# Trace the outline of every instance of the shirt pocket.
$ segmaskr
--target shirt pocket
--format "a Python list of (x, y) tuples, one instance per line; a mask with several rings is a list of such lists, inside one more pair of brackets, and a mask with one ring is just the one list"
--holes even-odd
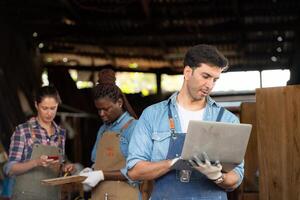
[(156, 161), (165, 160), (167, 156), (169, 147), (170, 139), (171, 135), (170, 131), (165, 131), (161, 132), (153, 132), (152, 137), (153, 144), (153, 148), (151, 158), (152, 161)]

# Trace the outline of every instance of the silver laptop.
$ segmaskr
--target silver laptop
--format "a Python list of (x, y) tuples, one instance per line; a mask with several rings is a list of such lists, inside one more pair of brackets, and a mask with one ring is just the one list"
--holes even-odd
[(213, 162), (219, 160), (223, 167), (223, 171), (230, 171), (236, 166), (243, 161), (246, 150), (252, 127), (252, 124), (238, 124), (219, 122), (197, 121), (191, 120), (189, 123), (187, 133), (184, 144), (181, 157), (185, 160), (189, 160), (195, 155), (201, 155), (202, 152), (206, 152), (212, 163)]

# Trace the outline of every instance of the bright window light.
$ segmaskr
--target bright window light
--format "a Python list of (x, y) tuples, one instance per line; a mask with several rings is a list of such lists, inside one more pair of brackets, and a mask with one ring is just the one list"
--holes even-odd
[(260, 87), (260, 75), (259, 71), (247, 71), (243, 72), (230, 72), (222, 73), (214, 88), (213, 92), (221, 92), (240, 91), (254, 91), (255, 89)]
[(266, 70), (262, 71), (262, 87), (271, 87), (282, 86), (286, 86), (287, 84), (287, 82), (290, 78), (290, 70)]
[(91, 88), (92, 88), (94, 84), (92, 83), (94, 82), (88, 81), (76, 81), (76, 85), (78, 89)]
[(124, 93), (128, 94), (137, 93), (142, 93), (143, 96), (146, 96), (150, 94), (155, 94), (157, 90), (156, 79), (156, 75), (153, 73), (132, 72), (117, 72), (116, 75), (116, 83)]
[(48, 86), (49, 85), (48, 74), (47, 70), (44, 70), (42, 74), (42, 86)]
[(71, 70), (68, 70), (70, 75), (72, 79), (76, 84), (77, 89), (92, 88), (94, 85), (93, 81), (90, 80), (93, 79), (94, 79), (94, 74), (92, 72), (86, 71), (80, 71), (73, 69), (69, 69)]
[(162, 74), (161, 78), (161, 82), (162, 92), (171, 92), (178, 91), (180, 90), (183, 83), (183, 75), (172, 75)]
[(71, 69), (69, 70), (68, 70), (70, 75), (73, 80), (73, 81), (77, 81), (78, 79), (78, 74), (77, 70)]

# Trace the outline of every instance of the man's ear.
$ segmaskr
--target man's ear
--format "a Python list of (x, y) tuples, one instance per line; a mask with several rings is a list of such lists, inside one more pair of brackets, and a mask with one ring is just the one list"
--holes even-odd
[(193, 70), (190, 66), (186, 65), (188, 66), (185, 66), (183, 72), (184, 78), (185, 80), (189, 80), (192, 75), (193, 71)]

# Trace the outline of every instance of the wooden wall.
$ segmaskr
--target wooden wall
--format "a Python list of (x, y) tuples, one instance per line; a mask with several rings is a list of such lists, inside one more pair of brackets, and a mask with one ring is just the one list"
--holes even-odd
[(259, 172), (259, 196), (260, 200), (300, 200), (300, 86), (288, 86), (286, 87), (269, 88), (261, 89), (257, 89), (256, 93), (257, 111), (258, 155), (260, 171)]
[(258, 181), (257, 173), (258, 169), (258, 159), (257, 140), (256, 117), (256, 102), (244, 102), (238, 107), (225, 107), (230, 111), (239, 117), (241, 123), (245, 123), (252, 124), (253, 127), (248, 144), (244, 160), (245, 161), (244, 172), (244, 178), (242, 183), (238, 189), (232, 192), (228, 193), (228, 200), (259, 200)]
[(258, 178), (257, 174), (258, 170), (258, 160), (257, 139), (256, 116), (256, 103), (254, 102), (246, 102), (241, 104), (240, 119), (240, 123), (245, 123), (252, 124), (252, 130), (248, 144), (246, 153), (244, 161), (245, 161), (245, 167), (244, 178), (243, 183), (241, 187), (241, 196), (243, 196), (239, 199), (246, 200), (258, 200)]

